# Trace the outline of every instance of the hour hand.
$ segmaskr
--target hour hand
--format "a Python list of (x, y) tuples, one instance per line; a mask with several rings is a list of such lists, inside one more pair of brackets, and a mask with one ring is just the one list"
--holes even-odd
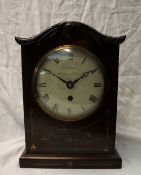
[(96, 67), (95, 69), (85, 72), (78, 78), (72, 82), (75, 83), (79, 81), (79, 80), (88, 76), (90, 72), (91, 73), (95, 73), (97, 70), (97, 68)]
[(66, 84), (68, 82), (63, 79), (59, 77), (55, 74), (49, 70), (44, 68), (43, 70), (47, 71), (49, 73), (59, 79)]

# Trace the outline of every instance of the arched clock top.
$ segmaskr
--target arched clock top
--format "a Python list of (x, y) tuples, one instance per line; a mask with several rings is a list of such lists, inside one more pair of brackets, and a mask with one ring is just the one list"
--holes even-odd
[(16, 42), (21, 45), (30, 45), (36, 43), (38, 44), (44, 40), (51, 40), (59, 37), (63, 38), (62, 37), (66, 40), (68, 40), (76, 37), (76, 36), (84, 40), (91, 40), (91, 41), (96, 43), (99, 45), (104, 44), (108, 44), (117, 45), (121, 43), (125, 40), (126, 36), (127, 35), (125, 35), (118, 37), (110, 37), (112, 36), (105, 35), (99, 32), (95, 29), (83, 23), (71, 21), (67, 22), (64, 22), (56, 24), (49, 28), (34, 36), (27, 38), (25, 38), (15, 37)]

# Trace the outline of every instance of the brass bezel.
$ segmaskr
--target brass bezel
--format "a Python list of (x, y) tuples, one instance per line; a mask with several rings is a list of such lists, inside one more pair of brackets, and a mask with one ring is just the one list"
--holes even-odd
[(63, 45), (56, 47), (50, 50), (43, 55), (43, 56), (38, 62), (35, 68), (34, 67), (32, 82), (33, 95), (36, 101), (39, 106), (45, 113), (54, 118), (61, 121), (68, 122), (73, 122), (82, 120), (88, 117), (93, 113), (95, 113), (100, 106), (102, 102), (104, 94), (105, 88), (105, 75), (104, 77), (105, 73), (104, 68), (101, 62), (97, 57), (98, 56), (94, 56), (96, 57), (96, 61), (101, 69), (102, 75), (103, 75), (103, 79), (104, 83), (103, 81), (104, 87), (103, 92), (101, 96), (101, 100), (100, 98), (98, 105), (97, 103), (95, 110), (92, 110), (86, 114), (83, 115), (83, 118), (82, 116), (78, 117), (77, 116), (75, 120), (74, 118), (71, 120), (67, 119), (58, 115), (56, 115), (50, 112), (50, 110), (48, 110), (44, 107), (39, 99), (39, 98), (36, 91), (36, 75), (38, 71), (39, 67), (44, 59), (44, 55), (50, 54), (55, 51), (61, 50), (63, 48), (69, 48), (76, 47), (81, 48), (87, 50), (93, 54), (93, 55), (95, 54), (86, 48), (81, 46), (75, 45)]

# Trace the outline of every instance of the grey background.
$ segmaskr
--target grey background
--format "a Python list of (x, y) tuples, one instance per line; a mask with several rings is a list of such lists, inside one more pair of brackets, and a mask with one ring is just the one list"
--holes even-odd
[[(117, 175), (140, 175), (141, 165), (141, 85), (141, 7), (141, 0), (0, 0), (0, 174), (3, 175), (30, 174), (47, 175), (62, 174), (75, 175), (92, 175), (90, 174), (99, 175), (108, 175), (112, 174)], [(126, 41), (120, 46), (119, 77), (118, 106), (117, 123), (117, 134), (116, 145), (123, 159), (123, 168), (120, 170), (56, 170), (46, 169), (42, 170), (38, 169), (20, 169), (18, 165), (18, 159), (24, 148), (24, 136), (23, 113), (22, 88), (21, 66), (20, 47), (14, 40), (14, 36), (27, 37), (35, 35), (50, 26), (59, 22), (68, 20), (81, 21), (91, 26), (105, 34), (113, 36), (127, 35)]]

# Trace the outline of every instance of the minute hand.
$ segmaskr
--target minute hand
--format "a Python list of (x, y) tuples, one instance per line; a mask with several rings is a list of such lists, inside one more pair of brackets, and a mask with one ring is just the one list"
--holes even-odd
[(95, 69), (85, 72), (78, 78), (72, 82), (75, 83), (79, 81), (79, 80), (88, 76), (90, 72), (91, 73), (95, 73), (97, 70), (97, 68), (96, 67)]
[(63, 79), (59, 77), (49, 70), (47, 69), (43, 69), (52, 75), (59, 79), (66, 84), (68, 84), (66, 83), (68, 82)]

